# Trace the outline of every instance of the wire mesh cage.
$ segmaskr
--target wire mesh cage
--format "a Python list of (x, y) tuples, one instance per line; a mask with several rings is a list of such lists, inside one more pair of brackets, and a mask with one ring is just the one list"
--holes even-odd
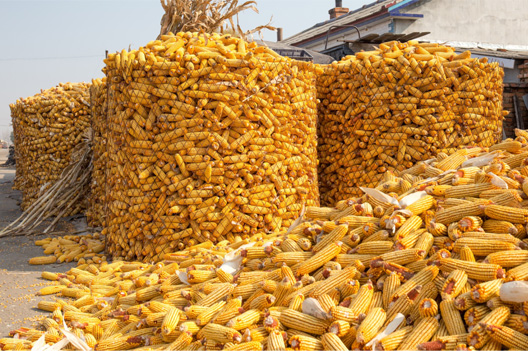
[[(488, 147), (502, 139), (502, 83), (503, 71), (497, 63), (487, 63), (486, 59), (471, 58), (469, 51), (457, 55), (451, 47), (410, 41), (406, 43), (390, 42), (381, 44), (377, 50), (357, 53), (325, 67), (324, 72), (318, 79), (319, 117), (318, 137), (319, 179), (322, 205), (332, 205), (341, 200), (363, 194), (359, 187), (377, 187), (386, 172), (399, 172), (439, 154), (451, 154), (463, 146), (479, 146)], [(459, 163), (464, 161), (464, 151), (460, 151)], [(442, 164), (433, 172), (442, 172)]]
[(107, 129), (106, 120), (107, 108), (106, 103), (107, 99), (107, 84), (106, 77), (102, 79), (94, 79), (90, 88), (90, 98), (92, 121), (92, 128), (93, 138), (92, 142), (93, 158), (93, 169), (91, 177), (89, 202), (89, 206), (86, 213), (88, 224), (93, 227), (98, 227), (103, 226), (105, 214), (106, 168), (107, 159), (106, 158), (106, 135)]
[[(66, 83), (43, 91), (33, 96), (19, 100), (10, 106), (15, 139), (17, 170), (16, 188), (22, 191), (23, 198), (21, 206), (24, 211), (59, 179), (63, 170), (69, 165), (73, 152), (82, 139), (91, 122), (91, 116), (89, 100), (89, 83)], [(61, 215), (68, 216), (81, 212), (86, 206), (85, 198), (80, 200)]]
[(165, 35), (136, 51), (115, 53), (108, 56), (105, 70), (108, 78), (107, 203), (107, 221), (104, 232), (107, 236), (107, 248), (112, 255), (129, 259), (158, 260), (166, 253), (209, 240), (215, 243), (226, 241), (234, 242), (250, 237), (285, 229), (298, 217), (302, 207), (319, 205), (317, 176), (315, 67), (311, 63), (292, 60), (281, 56), (271, 50), (229, 35), (188, 33)]

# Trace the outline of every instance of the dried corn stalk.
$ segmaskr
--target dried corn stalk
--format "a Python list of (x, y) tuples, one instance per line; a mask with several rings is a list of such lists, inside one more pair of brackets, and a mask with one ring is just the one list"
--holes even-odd
[[(73, 151), (82, 141), (83, 135), (90, 125), (89, 83), (66, 83), (44, 91), (31, 97), (19, 100), (15, 103), (10, 105), (15, 135), (17, 166), (17, 175), (16, 188), (23, 192), (22, 209), (26, 210), (40, 198), (60, 177), (64, 169), (70, 164)], [(83, 197), (62, 216), (68, 216), (81, 212), (85, 206)]]
[(377, 50), (357, 53), (325, 67), (325, 71), (318, 81), (318, 97), (321, 101), (319, 114), (320, 118), (318, 151), (320, 163), (319, 167), (320, 183), (323, 204), (331, 205), (338, 201), (361, 193), (360, 186), (372, 186), (378, 183), (385, 172), (409, 168), (417, 162), (425, 160), (439, 153), (452, 153), (457, 147), (468, 145), (490, 146), (502, 139), (502, 120), (505, 113), (502, 109), (502, 83), (503, 71), (497, 63), (487, 63), (486, 59), (471, 58), (469, 51), (457, 55), (451, 47), (410, 41), (406, 43), (390, 42), (381, 44)]
[(158, 260), (166, 253), (209, 240), (216, 242), (227, 239), (231, 242), (257, 234), (267, 233), (289, 227), (303, 207), (318, 204), (316, 145), (315, 71), (313, 64), (294, 61), (279, 55), (267, 48), (228, 35), (188, 33), (166, 35), (138, 50), (108, 55), (106, 70), (109, 82), (108, 123), (107, 225), (104, 231), (107, 235), (109, 252), (118, 257)]
[[(379, 185), (380, 193), (365, 189), (370, 194), (338, 202), (335, 207), (308, 207), (306, 213), (307, 221), (294, 228), (265, 236), (256, 241), (244, 240), (233, 244), (226, 240), (214, 244), (208, 241), (178, 252), (167, 253), (157, 264), (120, 261), (82, 264), (64, 274), (43, 272), (43, 277), (59, 284), (41, 288), (40, 294), (58, 294), (75, 300), (41, 301), (38, 307), (53, 314), (42, 321), (42, 330), (23, 328), (11, 331), (21, 339), (0, 338), (2, 349), (29, 349), (44, 332), (47, 343), (56, 344), (62, 338), (61, 321), (65, 321), (77, 336), (95, 350), (218, 349), (231, 350), (321, 349), (452, 350), (459, 345), (481, 349), (500, 349), (501, 343), (515, 349), (523, 349), (526, 341), (526, 313), (528, 306), (502, 301), (499, 296), (503, 282), (527, 280), (528, 274), (527, 237), (525, 228), (528, 206), (523, 185), (527, 184), (528, 143), (524, 136), (492, 146), (492, 156), (483, 148), (474, 148), (463, 166), (444, 167), (454, 172), (433, 178), (419, 164), (397, 176), (388, 173)], [(453, 188), (468, 191), (467, 185), (453, 185), (460, 176), (473, 180), (473, 186), (490, 183), (495, 187), (467, 196), (451, 197)], [(409, 182), (408, 190), (383, 191), (385, 182)], [(453, 165), (453, 157), (431, 160), (429, 166), (435, 167), (442, 162)], [(509, 183), (509, 189), (500, 188), (491, 173)], [(58, 239), (62, 247), (76, 244)], [(497, 232), (484, 232), (493, 225)], [(510, 243), (514, 246), (500, 246), (497, 242)], [(485, 256), (483, 248), (494, 251)]]
[(263, 29), (276, 30), (270, 24), (261, 26), (243, 33), (238, 24), (238, 17), (236, 27), (233, 18), (243, 11), (250, 9), (258, 13), (256, 6), (256, 1), (246, 1), (239, 5), (239, 0), (161, 0), (161, 4), (165, 12), (162, 18), (160, 36), (171, 33), (188, 32), (198, 32), (207, 33), (231, 31), (240, 35), (246, 35)]
[[(90, 137), (91, 131), (88, 129), (83, 137), (82, 141), (73, 148), (70, 153), (70, 164), (63, 169), (58, 178), (47, 188), (42, 191), (37, 199), (28, 206), (19, 218), (0, 231), (0, 237), (22, 235), (28, 235), (38, 233), (50, 233), (61, 218), (77, 213), (85, 207), (86, 200), (89, 196), (90, 192), (90, 185), (92, 170), (92, 146)], [(45, 222), (48, 227), (41, 227)]]

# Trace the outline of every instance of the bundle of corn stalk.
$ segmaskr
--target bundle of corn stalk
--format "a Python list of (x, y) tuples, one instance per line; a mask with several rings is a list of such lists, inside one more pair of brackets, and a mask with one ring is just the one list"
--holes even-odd
[(262, 232), (270, 232), (289, 227), (304, 206), (318, 205), (316, 133), (316, 109), (315, 70), (313, 64), (284, 58), (271, 50), (229, 35), (182, 32), (175, 35), (165, 35), (137, 50), (108, 55), (105, 71), (110, 82), (108, 94), (108, 159), (107, 192), (108, 212), (103, 232), (107, 237), (108, 250), (113, 256), (157, 262), (168, 252), (209, 240), (215, 243), (226, 239), (232, 242)]
[[(15, 186), (23, 193), (22, 209), (26, 210), (50, 189), (60, 177), (63, 171), (70, 163), (73, 151), (78, 144), (82, 142), (83, 134), (90, 126), (89, 83), (65, 83), (44, 91), (31, 97), (20, 99), (15, 103), (10, 105), (14, 130), (17, 168), (17, 180)], [(82, 206), (72, 206), (70, 210), (61, 215), (65, 216), (72, 215), (81, 211)]]
[(38, 308), (54, 313), (42, 323), (44, 330), (17, 329), (18, 339), (0, 339), (3, 349), (29, 349), (38, 338), (52, 344), (73, 341), (83, 350), (213, 350), (367, 350), (472, 350), (528, 349), (527, 295), (504, 294), (510, 286), (528, 278), (528, 258), (526, 225), (528, 221), (526, 202), (528, 187), (528, 133), (517, 130), (519, 137), (491, 147), (462, 149), (450, 157), (440, 153), (436, 159), (421, 162), (397, 176), (388, 173), (376, 189), (363, 188), (365, 195), (338, 202), (334, 208), (308, 207), (305, 219), (300, 218), (290, 230), (235, 242), (201, 243), (184, 251), (165, 254), (164, 261), (153, 264), (117, 261), (111, 263), (82, 265), (64, 274), (43, 272), (43, 278), (58, 281), (57, 285), (43, 288), (39, 293), (74, 298), (73, 303), (61, 300), (39, 302)]
[(49, 237), (44, 239), (36, 240), (35, 245), (42, 247), (46, 256), (33, 257), (29, 260), (29, 264), (36, 265), (41, 265), (77, 261), (79, 265), (84, 264), (100, 263), (107, 260), (103, 252), (105, 248), (104, 238), (98, 233), (83, 235), (68, 235), (60, 237)]
[(210, 33), (219, 32), (223, 33), (229, 31), (243, 35), (248, 35), (255, 32), (259, 32), (263, 29), (275, 30), (276, 29), (268, 24), (259, 26), (249, 31), (243, 32), (239, 25), (235, 25), (233, 18), (237, 17), (240, 12), (250, 9), (258, 13), (256, 6), (256, 1), (246, 1), (239, 5), (239, 0), (222, 0), (218, 1), (204, 0), (160, 0), (162, 6), (165, 12), (161, 20), (161, 27), (159, 39), (163, 35), (171, 33), (188, 32), (200, 32)]
[[(0, 231), (0, 237), (22, 235), (27, 235), (39, 233), (42, 234), (50, 233), (55, 227), (61, 218), (81, 212), (86, 206), (86, 200), (89, 196), (92, 167), (91, 132), (89, 128), (84, 134), (81, 141), (70, 150), (69, 163), (62, 171), (50, 187), (43, 189), (38, 198), (27, 207), (21, 216)], [(43, 228), (44, 223), (48, 226)]]
[(89, 200), (89, 206), (86, 212), (88, 223), (91, 227), (97, 227), (102, 226), (104, 222), (105, 212), (104, 203), (106, 187), (106, 164), (107, 160), (106, 147), (106, 138), (107, 126), (106, 113), (107, 83), (105, 78), (101, 79), (94, 79), (90, 88), (90, 98), (92, 121), (93, 141), (92, 145), (93, 155), (93, 168), (90, 187), (91, 188)]
[(496, 62), (487, 64), (486, 58), (472, 58), (469, 51), (457, 55), (451, 47), (414, 41), (404, 43), (394, 42), (381, 43), (378, 50), (357, 53), (325, 67), (324, 72), (318, 80), (318, 98), (322, 101), (320, 105), (319, 144), (319, 177), (322, 205), (333, 205), (337, 201), (361, 194), (360, 186), (375, 186), (387, 171), (401, 170), (412, 167), (416, 162), (426, 160), (440, 152), (451, 154), (457, 147), (473, 145), (488, 147), (502, 139), (502, 117), (508, 113), (502, 110), (502, 83), (503, 71)]
[(247, 9), (253, 8), (254, 1), (248, 1), (238, 7), (238, 0), (224, 1), (216, 2), (208, 0), (200, 0), (196, 1), (186, 0), (162, 0), (161, 4), (165, 12), (162, 18), (160, 35), (189, 31), (190, 32), (208, 32), (206, 33), (218, 32), (224, 29), (225, 22), (235, 16), (240, 12)]

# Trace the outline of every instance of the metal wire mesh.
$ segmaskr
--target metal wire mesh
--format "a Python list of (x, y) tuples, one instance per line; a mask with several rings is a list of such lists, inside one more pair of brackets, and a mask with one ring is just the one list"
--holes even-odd
[(90, 88), (90, 99), (92, 119), (92, 127), (93, 139), (92, 143), (93, 157), (93, 166), (92, 177), (90, 185), (91, 190), (89, 201), (89, 206), (86, 212), (87, 219), (90, 226), (95, 227), (103, 226), (104, 222), (105, 212), (106, 171), (106, 133), (107, 129), (106, 120), (107, 108), (106, 104), (107, 90), (107, 85), (106, 78), (101, 79), (94, 79)]
[[(72, 154), (76, 147), (80, 143), (85, 132), (90, 126), (89, 83), (66, 83), (57, 86), (30, 97), (19, 100), (15, 103), (10, 105), (12, 120), (14, 128), (17, 169), (17, 175), (16, 188), (22, 191), (23, 198), (21, 206), (24, 211), (59, 179), (62, 172), (70, 163)], [(79, 201), (77, 205), (71, 207), (63, 216), (69, 216), (80, 212), (87, 206), (84, 199)]]
[(208, 240), (215, 243), (227, 240), (233, 242), (246, 238), (285, 229), (297, 218), (303, 206), (317, 205), (319, 201), (317, 177), (315, 68), (311, 63), (296, 61), (280, 56), (267, 48), (257, 46), (228, 35), (187, 33), (165, 36), (136, 51), (108, 55), (105, 69), (108, 80), (108, 124), (107, 225), (104, 231), (107, 235), (107, 248), (114, 256), (129, 259), (158, 260), (166, 253)]
[(436, 44), (420, 44), (412, 41), (407, 43), (392, 42), (381, 44), (378, 50), (357, 53), (325, 67), (324, 72), (318, 79), (319, 117), (318, 135), (319, 179), (322, 205), (332, 205), (340, 200), (361, 195), (360, 186), (375, 187), (386, 172), (398, 172), (411, 167), (419, 161), (424, 161), (440, 153), (451, 154), (463, 146), (490, 146), (502, 139), (502, 84), (503, 70), (495, 63), (487, 63), (486, 59), (471, 58), (469, 51), (458, 55), (454, 53), (454, 49)]

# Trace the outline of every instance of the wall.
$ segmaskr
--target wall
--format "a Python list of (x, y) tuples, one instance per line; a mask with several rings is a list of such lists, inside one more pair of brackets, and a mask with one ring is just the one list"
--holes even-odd
[(514, 128), (516, 128), (516, 123), (514, 106), (513, 97), (517, 95), (517, 104), (520, 115), (524, 122), (525, 129), (528, 129), (528, 111), (522, 98), (524, 94), (528, 94), (528, 83), (504, 83), (503, 104), (503, 109), (509, 111), (509, 114), (505, 117), (503, 125), (507, 137), (514, 137)]
[(444, 40), (466, 42), (473, 42), (528, 46), (528, 35), (522, 35), (528, 27), (528, 0), (504, 0), (500, 1), (494, 0), (423, 0), (400, 11), (406, 13), (421, 14), (425, 16), (406, 27), (405, 32), (430, 32), (432, 33), (419, 39), (427, 40)]
[(528, 60), (524, 60), (524, 62), (518, 66), (519, 70), (519, 74), (518, 77), (521, 82), (528, 82)]

